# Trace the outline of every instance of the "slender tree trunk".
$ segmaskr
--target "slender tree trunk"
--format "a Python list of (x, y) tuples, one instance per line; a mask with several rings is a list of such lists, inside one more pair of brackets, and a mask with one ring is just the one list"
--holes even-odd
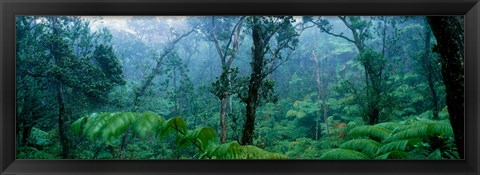
[(65, 121), (65, 113), (66, 115), (65, 109), (65, 105), (63, 93), (63, 87), (62, 83), (59, 83), (57, 86), (56, 90), (58, 106), (58, 120), (60, 139), (62, 147), (62, 158), (67, 159), (65, 158), (69, 158), (69, 152), (68, 139), (66, 134)]
[(128, 138), (129, 134), (131, 131), (131, 127), (129, 127), (127, 131), (127, 132), (124, 133), (122, 137), (120, 148), (120, 159), (124, 159), (125, 158), (126, 150), (125, 152), (128, 142)]
[[(238, 51), (240, 40), (240, 34), (243, 23), (244, 17), (241, 17), (238, 22), (233, 29), (232, 34), (233, 39), (232, 48), (232, 53), (226, 53), (221, 47), (220, 42), (217, 38), (216, 34), (215, 17), (212, 17), (212, 26), (213, 28), (210, 34), (213, 40), (222, 65), (222, 69), (221, 76), (227, 74), (227, 79), (226, 83), (223, 79), (220, 79), (221, 86), (226, 86), (226, 89), (219, 98), (220, 98), (220, 143), (227, 143), (227, 131), (228, 133), (227, 126), (227, 105), (230, 101), (230, 112), (232, 107), (231, 99), (229, 99), (230, 95), (230, 87), (231, 79), (228, 73), (235, 58)], [(226, 47), (229, 48), (232, 40), (227, 43)]]
[(324, 110), (323, 111), (323, 119), (325, 123), (325, 127), (326, 133), (328, 136), (329, 132), (327, 117), (327, 112), (326, 95), (326, 91), (322, 87), (321, 81), (322, 77), (320, 72), (319, 61), (314, 51), (312, 51), (312, 59), (313, 59), (315, 63), (314, 67), (315, 67), (316, 78), (317, 92), (317, 101), (322, 101), (323, 104), (318, 106), (317, 118), (316, 125), (316, 137), (315, 135), (316, 140), (318, 140), (320, 136), (319, 128), (320, 128), (319, 124), (320, 116), (320, 111)]
[(226, 117), (227, 99), (227, 92), (225, 92), (223, 97), (221, 99), (220, 116), (220, 125), (221, 129), (220, 142), (222, 143), (226, 143), (227, 137), (227, 132)]
[(442, 74), (446, 89), (446, 100), (451, 123), (458, 152), (461, 159), (464, 158), (464, 93), (464, 26), (463, 17), (449, 16), (429, 16), (427, 19), (437, 40), (438, 48), (442, 61)]
[(152, 84), (152, 80), (160, 73), (162, 67), (163, 61), (163, 59), (171, 53), (175, 48), (176, 43), (177, 43), (182, 39), (192, 33), (195, 30), (192, 30), (178, 37), (169, 43), (166, 44), (166, 47), (156, 60), (156, 65), (155, 67), (149, 75), (147, 75), (142, 84), (140, 88), (135, 92), (135, 96), (133, 100), (133, 102), (132, 111), (136, 111), (138, 110), (138, 106), (140, 102), (140, 99), (144, 94), (147, 88)]

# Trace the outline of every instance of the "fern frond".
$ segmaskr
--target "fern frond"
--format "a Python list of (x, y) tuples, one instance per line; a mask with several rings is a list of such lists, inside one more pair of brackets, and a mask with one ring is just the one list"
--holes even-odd
[(88, 118), (86, 117), (82, 117), (80, 118), (73, 123), (72, 123), (71, 127), (73, 131), (77, 134), (82, 134), (82, 129), (86, 122), (87, 122)]
[(200, 127), (192, 131), (188, 131), (187, 134), (186, 134), (182, 136), (178, 136), (175, 143), (181, 147), (184, 147), (190, 145), (191, 143), (195, 144), (202, 150), (206, 150), (206, 147), (210, 144), (218, 140), (217, 135), (217, 134), (213, 128), (209, 127)]
[(388, 129), (392, 131), (397, 130), (400, 128), (401, 128), (402, 125), (397, 122), (383, 122), (385, 123), (381, 123), (374, 125), (376, 126)]
[(393, 151), (386, 153), (376, 157), (375, 159), (406, 159), (410, 156), (405, 152), (401, 151)]
[(242, 151), (246, 158), (247, 159), (285, 159), (288, 158), (284, 155), (276, 153), (273, 153), (262, 149), (252, 145), (244, 145), (246, 146), (242, 146)]
[(241, 145), (236, 142), (237, 141), (233, 141), (228, 143), (222, 144), (214, 149), (207, 151), (206, 155), (207, 155), (213, 159), (239, 159), (242, 154), (241, 155), (242, 148), (241, 150)]
[(175, 132), (179, 132), (183, 135), (185, 135), (187, 132), (186, 122), (180, 117), (173, 117), (173, 118), (166, 120), (168, 121), (163, 122), (162, 127), (161, 126), (157, 132), (157, 136), (162, 137), (169, 135), (170, 135)]
[(333, 149), (323, 154), (320, 158), (323, 159), (368, 159), (370, 158), (366, 155), (360, 152), (346, 149), (342, 149), (340, 148), (338, 149)]
[(402, 140), (411, 139), (424, 139), (435, 136), (453, 136), (453, 131), (450, 124), (448, 122), (442, 121), (417, 121), (412, 123), (403, 130), (394, 134), (388, 138), (388, 141)]
[(370, 156), (368, 157), (372, 157), (375, 156), (377, 151), (382, 145), (382, 144), (376, 141), (369, 139), (355, 139), (346, 142), (340, 145), (340, 148), (345, 149), (353, 150), (364, 153), (364, 154)]
[(374, 140), (381, 142), (387, 138), (392, 134), (392, 131), (382, 127), (378, 126), (364, 125), (366, 126), (361, 126), (353, 128), (352, 130), (348, 132), (348, 135), (355, 138), (362, 137), (368, 137)]
[(273, 153), (262, 149), (255, 146), (249, 145), (242, 146), (235, 141), (227, 143), (226, 143), (219, 146), (212, 152), (208, 153), (209, 154), (211, 158), (216, 159), (285, 159), (288, 158), (284, 155), (276, 153)]
[(140, 115), (135, 121), (134, 126), (133, 124), (134, 132), (137, 134), (142, 138), (144, 138), (148, 136), (154, 135), (156, 130), (158, 130), (161, 125), (162, 127), (162, 122), (164, 121), (163, 117), (160, 116), (152, 112), (146, 112)]
[(440, 149), (437, 149), (434, 151), (429, 155), (428, 155), (426, 159), (434, 159), (439, 160), (437, 159), (442, 159), (441, 153)]
[[(108, 139), (110, 138), (119, 136), (126, 132), (131, 125), (134, 121), (136, 117), (135, 113), (125, 112), (122, 112), (118, 113), (113, 113), (106, 117), (106, 122), (103, 126), (99, 131), (101, 134), (101, 135), (104, 139)], [(96, 135), (100, 135), (100, 134), (96, 134)]]
[(376, 154), (379, 155), (380, 155), (393, 151), (406, 151), (408, 147), (407, 147), (409, 140), (398, 140), (400, 141), (396, 141), (388, 143), (384, 145), (379, 148)]

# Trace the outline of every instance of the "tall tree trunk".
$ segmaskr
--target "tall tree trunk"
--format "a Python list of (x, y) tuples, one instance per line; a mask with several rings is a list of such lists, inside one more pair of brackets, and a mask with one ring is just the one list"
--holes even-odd
[[(367, 96), (367, 100), (366, 113), (364, 120), (367, 124), (372, 125), (377, 124), (379, 120), (380, 110), (378, 106), (377, 99), (380, 95), (380, 92), (375, 90), (377, 85), (374, 81), (373, 82), (375, 73), (368, 72), (369, 66), (367, 63), (362, 62), (362, 66), (364, 67), (365, 73), (365, 80), (367, 88), (366, 92)], [(336, 35), (332, 33), (328, 32), (326, 33), (338, 37), (343, 38), (350, 42), (354, 43), (360, 54), (366, 51), (365, 45), (360, 36), (361, 36), (357, 29), (349, 23), (346, 16), (338, 16), (339, 18), (347, 27), (352, 32), (353, 40), (346, 37), (342, 35)], [(371, 93), (368, 87), (370, 83), (374, 90)], [(382, 53), (384, 49), (383, 47)], [(383, 40), (385, 43), (384, 39)]]
[(317, 141), (318, 140), (320, 136), (319, 126), (320, 114), (321, 116), (320, 111), (324, 110), (323, 111), (323, 119), (325, 123), (325, 127), (326, 133), (328, 136), (329, 132), (327, 117), (327, 113), (326, 94), (326, 89), (322, 88), (322, 84), (321, 83), (322, 77), (320, 72), (319, 61), (314, 51), (312, 51), (312, 59), (313, 59), (315, 63), (314, 67), (315, 67), (316, 78), (317, 92), (317, 101), (322, 101), (323, 104), (318, 106), (317, 118), (316, 125), (316, 133), (315, 137)]
[(252, 71), (250, 77), (248, 89), (248, 95), (246, 101), (246, 118), (242, 134), (241, 145), (253, 145), (253, 138), (257, 104), (258, 100), (258, 92), (261, 86), (263, 75), (262, 71), (264, 66), (264, 58), (265, 50), (266, 42), (262, 36), (262, 32), (261, 27), (258, 23), (259, 18), (254, 16), (254, 25), (252, 29), (252, 33), (253, 45), (252, 50), (253, 54), (252, 67)]
[(438, 48), (442, 61), (442, 74), (446, 89), (446, 101), (450, 118), (450, 122), (452, 126), (455, 140), (458, 152), (461, 159), (465, 158), (464, 157), (464, 89), (464, 27), (463, 17), (455, 16), (432, 16), (427, 17), (428, 21), (437, 40)]
[(226, 53), (226, 50), (222, 49), (219, 41), (217, 37), (216, 32), (215, 17), (212, 17), (212, 31), (209, 33), (212, 38), (216, 49), (221, 61), (222, 69), (221, 76), (224, 76), (226, 74), (227, 78), (226, 83), (222, 78), (220, 84), (227, 87), (225, 91), (219, 96), (220, 100), (220, 143), (227, 143), (227, 119), (226, 121), (227, 113), (227, 104), (230, 100), (230, 110), (232, 107), (231, 98), (229, 101), (230, 94), (229, 90), (231, 81), (232, 81), (228, 72), (229, 71), (238, 51), (240, 40), (240, 34), (243, 23), (245, 17), (241, 17), (237, 23), (234, 27), (231, 33), (232, 38), (233, 36), (233, 44), (231, 38), (225, 47), (229, 48), (232, 43), (232, 53)]
[(227, 92), (225, 92), (223, 97), (221, 98), (220, 115), (220, 125), (221, 129), (220, 136), (220, 143), (226, 143), (227, 137), (227, 125), (226, 118), (227, 100)]
[(68, 139), (66, 134), (65, 121), (65, 105), (63, 93), (63, 87), (62, 83), (59, 83), (56, 88), (56, 92), (58, 105), (58, 120), (60, 139), (62, 147), (62, 158), (67, 159), (65, 158), (69, 158), (69, 152)]
[[(58, 106), (58, 125), (60, 138), (60, 142), (62, 147), (62, 153), (61, 155), (63, 159), (69, 158), (69, 151), (68, 138), (66, 134), (65, 119), (66, 115), (65, 108), (65, 104), (63, 92), (63, 85), (61, 81), (61, 76), (63, 75), (56, 75), (56, 94)], [(60, 53), (62, 52), (59, 50), (64, 48), (58, 48), (58, 44), (54, 43), (51, 47), (52, 47), (52, 56), (54, 57), (55, 63), (56, 65), (61, 66), (63, 61), (60, 59), (62, 59)], [(53, 36), (56, 37), (60, 38), (57, 26), (57, 18), (55, 17), (51, 17), (52, 21), (52, 24)]]

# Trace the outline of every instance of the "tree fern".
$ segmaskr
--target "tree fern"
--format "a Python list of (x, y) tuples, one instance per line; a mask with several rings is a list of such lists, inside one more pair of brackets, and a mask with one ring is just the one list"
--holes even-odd
[[(362, 157), (357, 153), (360, 153), (368, 157), (378, 159), (416, 159), (420, 158), (437, 159), (441, 159), (443, 153), (447, 154), (450, 150), (441, 150), (442, 148), (438, 146), (438, 142), (434, 148), (429, 143), (430, 141), (439, 139), (444, 142), (453, 136), (453, 132), (451, 127), (447, 120), (439, 121), (434, 121), (415, 117), (411, 119), (399, 122), (388, 122), (370, 126), (359, 126), (354, 128), (348, 132), (348, 136), (351, 140), (347, 141), (339, 146), (339, 149), (335, 149), (325, 153), (320, 157), (330, 159), (354, 159)], [(434, 150), (433, 152), (429, 152), (429, 150)]]
[(163, 117), (161, 117), (151, 112), (146, 112), (137, 118), (135, 122), (133, 127), (136, 134), (137, 134), (141, 137), (144, 138), (148, 136), (155, 135), (155, 131), (161, 128), (159, 128), (159, 127), (164, 120)]
[(212, 127), (201, 127), (197, 128), (192, 131), (188, 131), (185, 135), (178, 136), (176, 140), (176, 144), (182, 147), (184, 147), (188, 145), (193, 143), (194, 144), (203, 151), (205, 151), (207, 147), (208, 146), (214, 142), (217, 141), (217, 134)]
[(387, 143), (380, 147), (377, 152), (376, 155), (380, 155), (393, 151), (407, 151), (410, 140), (398, 140), (400, 141), (396, 141), (388, 143)]
[(382, 144), (376, 141), (369, 139), (355, 139), (348, 141), (340, 145), (340, 148), (345, 149), (353, 150), (356, 151), (361, 152), (370, 157), (372, 157), (376, 155), (377, 151), (382, 145)]
[(175, 144), (180, 147), (185, 147), (189, 145), (195, 145), (200, 151), (200, 158), (227, 159), (286, 159), (285, 155), (269, 152), (255, 146), (248, 145), (242, 146), (235, 142), (218, 145), (218, 136), (214, 129), (210, 127), (200, 127), (193, 130), (188, 130), (185, 120), (180, 117), (174, 117), (168, 120), (152, 112), (139, 113), (123, 112), (117, 113), (94, 113), (89, 116), (80, 118), (71, 125), (72, 130), (93, 139), (101, 138), (105, 141), (113, 137), (117, 137), (125, 133), (130, 127), (137, 136), (144, 138), (155, 135), (160, 139), (164, 137), (176, 134)]
[(387, 138), (392, 134), (392, 131), (382, 127), (378, 126), (364, 125), (366, 126), (361, 126), (353, 128), (351, 131), (349, 131), (347, 135), (354, 138), (365, 137), (367, 137), (377, 141), (381, 142)]
[(411, 124), (400, 131), (391, 135), (388, 139), (388, 141), (402, 140), (409, 139), (424, 139), (435, 136), (453, 136), (453, 132), (451, 126), (448, 122), (442, 121), (418, 121), (411, 123)]
[(366, 155), (360, 152), (347, 149), (343, 149), (339, 148), (340, 149), (333, 149), (323, 154), (320, 158), (323, 159), (368, 159), (370, 158)]
[(442, 159), (441, 153), (440, 149), (436, 149), (436, 150), (431, 153), (431, 154), (427, 156), (427, 159)]
[(207, 156), (213, 159), (285, 159), (288, 158), (284, 155), (276, 153), (269, 152), (255, 146), (249, 145), (245, 145), (243, 146), (239, 144), (235, 141), (227, 143), (223, 144), (222, 144), (207, 152), (204, 156), (209, 155)]
[(401, 151), (392, 151), (378, 156), (374, 159), (406, 159), (410, 157), (407, 152)]

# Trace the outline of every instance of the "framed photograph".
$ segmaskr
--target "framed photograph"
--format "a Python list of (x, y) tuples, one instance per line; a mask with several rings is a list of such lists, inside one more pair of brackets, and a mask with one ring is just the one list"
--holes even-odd
[(0, 112), (0, 174), (373, 174), (478, 174), (480, 167), (478, 106), (480, 7), (478, 0), (457, 2), (451, 0), (429, 1), (313, 1), (309, 0), (291, 1), (228, 1), (210, 0), (199, 2), (191, 0), (169, 1), (35, 1), (22, 0), (1, 2)]

